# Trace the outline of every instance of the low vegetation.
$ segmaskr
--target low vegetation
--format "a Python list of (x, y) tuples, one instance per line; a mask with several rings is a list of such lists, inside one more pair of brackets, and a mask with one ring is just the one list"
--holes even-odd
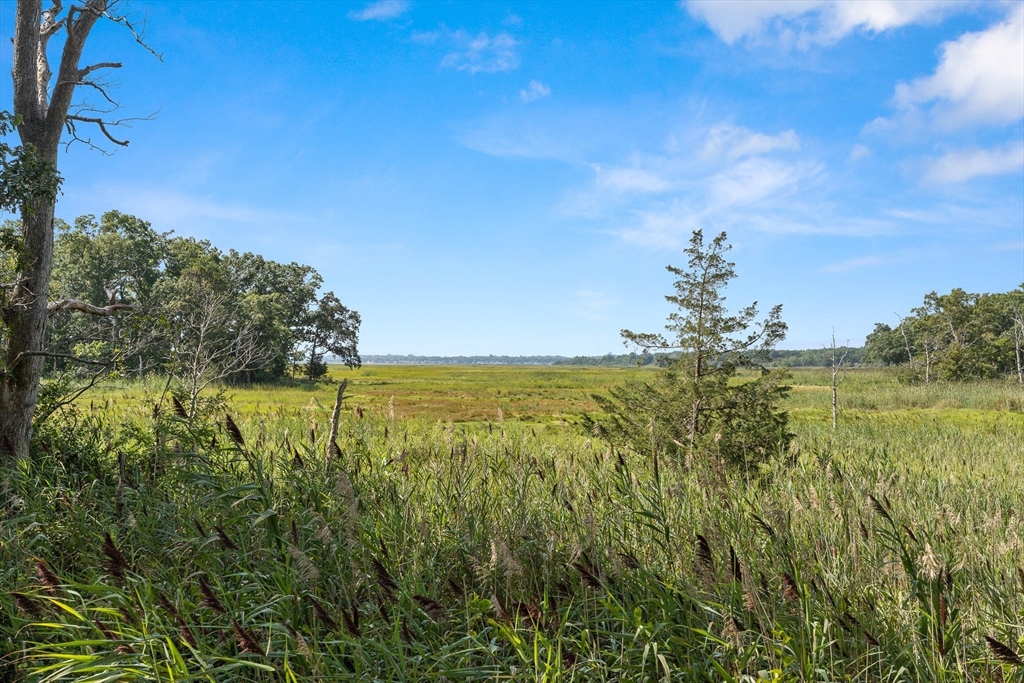
[[(749, 477), (728, 476), (713, 463), (680, 464), (608, 445), (573, 426), (595, 383), (621, 381), (623, 369), (476, 368), (458, 391), (488, 414), (463, 423), (445, 421), (445, 407), (414, 409), (432, 389), (446, 395), (460, 373), (454, 368), (374, 368), (348, 373), (354, 395), (343, 411), (335, 450), (327, 443), (333, 388), (298, 386), (273, 394), (234, 388), (225, 413), (187, 417), (158, 387), (132, 384), (92, 395), (43, 429), (35, 457), (4, 469), (4, 512), (0, 526), (5, 660), (11, 680), (852, 680), (1012, 680), (1024, 645), (1019, 502), (1024, 495), (1019, 443), (1024, 424), (1018, 387), (1003, 383), (906, 386), (882, 370), (850, 372), (839, 429), (830, 429), (826, 371), (797, 371), (786, 402), (795, 441)], [(542, 395), (555, 418), (525, 411), (517, 421), (502, 408), (505, 393)]]

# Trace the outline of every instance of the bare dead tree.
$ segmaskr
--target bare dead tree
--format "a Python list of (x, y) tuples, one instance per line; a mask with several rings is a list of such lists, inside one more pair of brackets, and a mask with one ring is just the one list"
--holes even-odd
[(1019, 383), (1024, 385), (1024, 310), (1016, 306), (1012, 310), (1011, 314), (1012, 320), (1012, 330), (1014, 345), (1017, 375)]
[(347, 387), (347, 378), (340, 383), (337, 393), (336, 400), (332, 413), (328, 442), (327, 457), (329, 461), (334, 455), (335, 446), (340, 420), (340, 415), (342, 407), (342, 402), (344, 398), (344, 393)]
[(838, 390), (839, 386), (845, 379), (845, 371), (843, 367), (847, 357), (849, 349), (848, 342), (842, 349), (841, 355), (836, 345), (835, 333), (833, 328), (831, 338), (830, 357), (831, 379), (831, 403), (832, 425), (833, 430), (837, 429), (838, 419)]
[(269, 361), (271, 352), (262, 341), (256, 327), (233, 306), (228, 296), (207, 290), (200, 290), (172, 323), (172, 352), (171, 373), (184, 391), (189, 402), (190, 415), (194, 416), (198, 410), (200, 394), (212, 384), (237, 373), (261, 368)]
[(911, 372), (913, 372), (914, 366), (914, 361), (912, 349), (906, 330), (905, 319), (897, 313), (895, 314), (900, 321), (898, 328), (904, 341), (905, 347), (908, 357)]
[[(95, 126), (108, 141), (122, 147), (128, 143), (114, 136), (110, 130), (120, 122), (108, 116), (117, 107), (101, 75), (122, 66), (115, 62), (100, 62), (82, 67), (79, 63), (90, 33), (98, 20), (107, 19), (126, 27), (141, 43), (141, 35), (125, 17), (114, 12), (116, 0), (84, 0), (64, 6), (63, 0), (56, 0), (44, 11), (42, 0), (18, 0), (16, 5), (12, 68), (14, 112), (19, 121), (18, 130), (23, 145), (32, 147), (40, 160), (56, 167), (58, 148), (67, 129), (72, 139), (87, 140), (76, 133), (78, 124)], [(5, 287), (3, 321), (5, 328), (0, 385), (0, 450), (21, 458), (28, 454), (44, 359), (45, 330), (48, 316), (56, 310), (71, 310), (93, 315), (110, 315), (122, 309), (92, 306), (77, 301), (48, 302), (53, 256), (55, 197), (33, 198), (21, 206), (21, 248), (25, 256), (12, 287)], [(74, 104), (75, 93), (80, 86), (101, 96), (108, 106), (98, 110), (87, 103)], [(50, 67), (48, 48), (51, 40), (60, 34), (64, 38), (55, 80)]]

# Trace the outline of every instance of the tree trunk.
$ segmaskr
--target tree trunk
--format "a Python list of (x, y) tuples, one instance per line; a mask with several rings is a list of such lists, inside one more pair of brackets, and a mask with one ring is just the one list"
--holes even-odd
[(24, 281), (16, 291), (7, 324), (7, 345), (5, 350), (6, 370), (0, 380), (0, 446), (10, 456), (17, 458), (27, 457), (32, 433), (32, 420), (38, 397), (44, 360), (43, 355), (33, 355), (43, 350), (52, 262), (54, 206), (48, 203), (22, 215), (22, 224), (26, 251), (32, 258), (21, 273)]
[(838, 385), (836, 380), (837, 370), (833, 364), (832, 376), (831, 393), (832, 430), (837, 429), (838, 417)]
[(1022, 343), (1024, 343), (1024, 315), (1019, 310), (1015, 310), (1013, 318), (1014, 340), (1016, 367), (1019, 383), (1024, 385), (1024, 364), (1022, 364)]
[[(22, 117), (18, 130), (22, 143), (34, 146), (40, 160), (56, 165), (58, 151), (75, 88), (91, 70), (111, 65), (100, 64), (80, 70), (78, 64), (87, 38), (94, 24), (107, 10), (108, 0), (86, 0), (85, 6), (70, 8), (59, 22), (60, 2), (44, 13), (41, 0), (18, 0), (16, 9), (12, 67), (14, 113)], [(20, 273), (21, 280), (5, 312), (6, 346), (0, 370), (0, 451), (17, 458), (27, 457), (32, 434), (32, 421), (38, 397), (44, 359), (42, 355), (48, 311), (48, 297), (53, 255), (54, 201), (32, 201), (21, 210), (24, 263)], [(57, 76), (50, 92), (51, 74), (46, 51), (49, 38), (61, 27), (66, 35)]]

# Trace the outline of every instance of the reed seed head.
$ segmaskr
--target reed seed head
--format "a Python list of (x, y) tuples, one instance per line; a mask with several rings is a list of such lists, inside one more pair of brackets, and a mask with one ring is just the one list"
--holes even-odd
[(249, 631), (240, 626), (236, 620), (232, 620), (233, 628), (239, 650), (244, 653), (256, 654), (263, 657), (264, 653), (255, 636)]
[(984, 638), (993, 657), (1003, 663), (1019, 666), (1024, 666), (1024, 662), (1015, 651), (1005, 644), (994, 638), (986, 635)]
[(223, 614), (227, 612), (224, 607), (217, 597), (211, 586), (208, 582), (204, 575), (200, 574), (198, 578), (200, 592), (203, 597), (200, 604), (208, 608), (217, 613)]
[(229, 435), (238, 447), (244, 447), (244, 439), (238, 426), (229, 414), (225, 414), (225, 426)]
[(58, 589), (61, 584), (59, 579), (44, 560), (38, 558), (34, 558), (34, 562), (36, 569), (38, 581), (44, 586), (49, 594), (54, 595), (58, 594)]
[(102, 552), (107, 559), (106, 567), (109, 573), (122, 580), (125, 576), (125, 571), (130, 569), (130, 565), (126, 559), (116, 546), (110, 533), (106, 531)]

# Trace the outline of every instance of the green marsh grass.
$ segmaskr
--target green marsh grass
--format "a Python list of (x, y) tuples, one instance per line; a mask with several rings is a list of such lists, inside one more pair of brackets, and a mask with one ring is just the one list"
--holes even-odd
[(1024, 497), (1024, 416), (1013, 409), (1021, 388), (1010, 384), (905, 387), (880, 371), (853, 372), (841, 388), (840, 427), (832, 431), (823, 371), (796, 371), (789, 403), (797, 444), (758, 471), (728, 477), (711, 457), (687, 470), (667, 457), (652, 461), (583, 433), (573, 424), (593, 392), (642, 371), (606, 369), (375, 367), (349, 374), (352, 396), (346, 403), (335, 454), (328, 456), (327, 427), (335, 388), (328, 385), (226, 390), (243, 440), (233, 440), (222, 413), (189, 422), (165, 403), (154, 413), (161, 385), (129, 385), (94, 394), (41, 435), (41, 449), (32, 462), (5, 468), (0, 522), (3, 640), (10, 677), (35, 681), (174, 680), (866, 681), (1019, 681), (1024, 640), (1024, 577), (1020, 502)]

